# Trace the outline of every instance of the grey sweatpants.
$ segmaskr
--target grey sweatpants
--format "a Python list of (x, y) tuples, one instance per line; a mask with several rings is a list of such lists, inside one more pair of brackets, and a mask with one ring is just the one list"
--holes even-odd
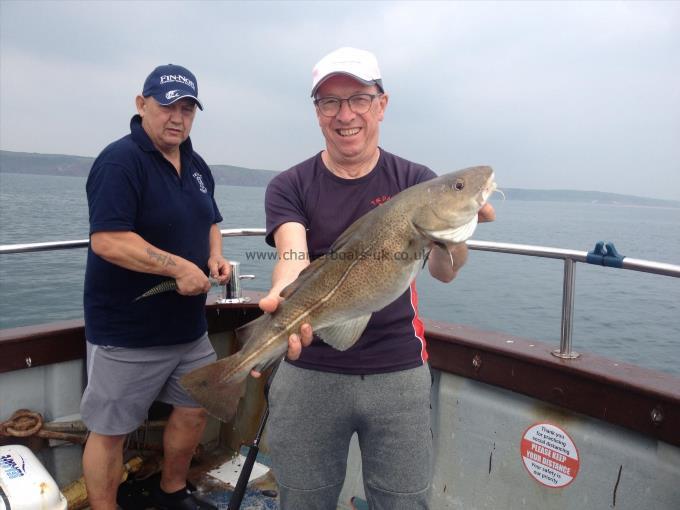
[(297, 368), (283, 361), (269, 390), (270, 416), (268, 426), (268, 442), (272, 458), (273, 469), (279, 485), (282, 510), (335, 510), (345, 477), (349, 444), (353, 433), (357, 433), (361, 452), (364, 486), (369, 505), (372, 510), (415, 510), (428, 508), (432, 465), (432, 436), (430, 426), (430, 396), (431, 378), (428, 366), (391, 373), (360, 376), (329, 373)]

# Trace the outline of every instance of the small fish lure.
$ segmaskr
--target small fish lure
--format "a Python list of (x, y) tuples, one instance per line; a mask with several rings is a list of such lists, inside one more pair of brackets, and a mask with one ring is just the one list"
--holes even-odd
[(177, 285), (176, 280), (172, 279), (164, 281), (148, 290), (141, 295), (135, 298), (132, 302), (135, 302), (141, 299), (149, 297), (158, 294), (175, 290), (177, 289)]
[[(149, 289), (141, 295), (137, 297), (132, 301), (133, 303), (139, 300), (155, 295), (166, 292), (172, 291), (176, 291), (178, 288), (176, 281), (177, 280), (172, 279), (166, 280)], [(211, 285), (218, 285), (217, 279), (209, 278)]]

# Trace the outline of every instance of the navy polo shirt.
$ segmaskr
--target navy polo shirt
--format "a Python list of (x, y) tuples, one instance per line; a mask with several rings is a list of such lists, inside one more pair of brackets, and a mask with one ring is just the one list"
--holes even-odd
[[(329, 251), (330, 247), (340, 234), (357, 219), (406, 188), (436, 177), (432, 170), (382, 150), (375, 168), (368, 174), (356, 179), (343, 179), (330, 172), (324, 164), (320, 153), (273, 178), (268, 186), (265, 198), (267, 242), (274, 245), (273, 232), (284, 222), (298, 222), (306, 228), (308, 250), (311, 258), (316, 259)], [(428, 360), (423, 325), (418, 313), (418, 297), (414, 281), (407, 291), (389, 305), (373, 314), (363, 334), (351, 348), (345, 351), (336, 350), (316, 337), (311, 345), (303, 349), (298, 360), (289, 362), (299, 367), (337, 373), (358, 374), (384, 373), (418, 367)]]
[[(181, 173), (157, 150), (142, 127), (140, 117), (135, 114), (130, 123), (130, 134), (107, 146), (93, 163), (86, 186), (89, 209), (90, 234), (103, 231), (133, 231), (156, 247), (189, 260), (208, 273), (209, 233), (212, 225), (223, 220), (214, 199), (214, 180), (207, 164), (193, 149), (189, 138), (180, 145)], [(182, 296), (175, 292), (167, 292), (136, 301), (135, 297), (168, 278), (129, 270), (108, 262), (94, 253), (90, 247), (88, 254), (84, 290), (85, 331), (87, 340), (93, 344), (132, 347), (141, 347), (185, 343), (198, 339), (207, 329), (204, 306), (206, 295)]]

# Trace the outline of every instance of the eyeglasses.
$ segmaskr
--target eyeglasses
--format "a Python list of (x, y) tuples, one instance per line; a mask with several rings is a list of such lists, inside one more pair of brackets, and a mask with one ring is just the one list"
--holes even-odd
[(353, 95), (347, 98), (340, 98), (331, 96), (318, 99), (314, 101), (315, 106), (319, 109), (320, 113), (325, 116), (330, 117), (336, 116), (340, 111), (343, 101), (347, 101), (349, 107), (352, 112), (356, 114), (364, 114), (368, 112), (371, 107), (373, 100), (383, 94), (366, 94), (362, 93)]

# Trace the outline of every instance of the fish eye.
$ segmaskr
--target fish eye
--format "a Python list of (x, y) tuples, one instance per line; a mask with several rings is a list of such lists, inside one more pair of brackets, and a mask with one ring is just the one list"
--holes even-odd
[(464, 181), (462, 180), (457, 180), (453, 187), (454, 187), (455, 190), (460, 191), (464, 189), (465, 185)]

